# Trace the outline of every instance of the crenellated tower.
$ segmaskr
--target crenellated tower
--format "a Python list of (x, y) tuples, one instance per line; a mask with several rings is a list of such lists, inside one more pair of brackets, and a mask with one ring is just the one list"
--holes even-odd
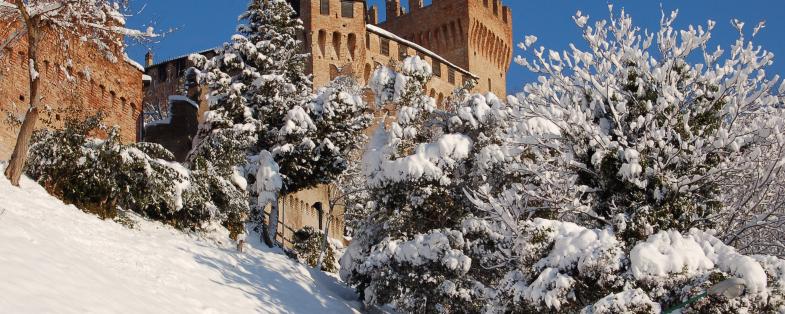
[(315, 87), (324, 86), (337, 76), (353, 74), (357, 75), (362, 68), (366, 57), (365, 43), (366, 23), (366, 6), (364, 0), (290, 0), (303, 22), (305, 29), (303, 36), (306, 48), (311, 54), (308, 71), (315, 74), (313, 78)]
[(409, 12), (405, 12), (399, 0), (387, 0), (386, 5), (387, 10), (386, 19), (379, 26), (440, 55), (456, 65), (467, 69), (479, 77), (477, 91), (491, 91), (500, 96), (506, 95), (506, 78), (512, 59), (513, 44), (512, 35), (512, 13), (509, 7), (502, 4), (501, 0), (432, 0), (432, 5), (423, 6), (423, 0), (408, 0)]

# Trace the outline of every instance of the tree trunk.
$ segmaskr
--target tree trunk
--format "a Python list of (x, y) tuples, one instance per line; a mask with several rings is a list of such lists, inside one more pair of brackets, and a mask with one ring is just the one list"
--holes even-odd
[[(30, 106), (26, 114), (18, 135), (15, 147), (5, 173), (6, 176), (14, 186), (19, 186), (19, 182), (23, 173), (28, 151), (29, 144), (38, 119), (40, 98), (39, 94), (40, 80), (40, 75), (33, 76), (33, 69), (29, 70), (30, 88), (29, 102)], [(24, 22), (28, 29), (27, 35), (28, 39), (28, 57), (32, 62), (28, 61), (29, 67), (37, 67), (37, 46), (39, 38), (38, 27), (35, 21), (31, 20), (21, 0), (17, 0), (17, 5), (23, 17)]]
[(321, 270), (322, 268), (328, 245), (328, 240), (329, 234), (330, 224), (332, 220), (332, 213), (333, 211), (331, 207), (329, 213), (326, 219), (325, 227), (323, 231), (323, 240), (321, 244), (320, 253), (317, 264), (316, 269)]
[(271, 210), (269, 216), (267, 231), (264, 239), (266, 244), (270, 247), (274, 247), (278, 245), (277, 240), (277, 230), (279, 221), (278, 220), (279, 212), (278, 195), (277, 193), (275, 199), (271, 205)]

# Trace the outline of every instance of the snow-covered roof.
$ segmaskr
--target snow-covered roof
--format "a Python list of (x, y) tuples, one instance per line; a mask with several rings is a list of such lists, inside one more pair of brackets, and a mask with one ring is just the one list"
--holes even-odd
[(458, 66), (450, 62), (444, 58), (437, 54), (415, 43), (402, 38), (397, 35), (372, 24), (367, 24), (366, 26), (367, 30), (377, 34), (388, 38), (412, 48), (422, 53), (427, 55), (436, 60), (440, 61), (440, 62), (458, 70), (458, 71), (471, 76), (474, 78), (480, 78), (469, 71)]
[(210, 52), (214, 52), (221, 48), (220, 47), (216, 47), (216, 48), (205, 49), (205, 50), (195, 52), (177, 56), (169, 58), (159, 61), (148, 67), (149, 68), (155, 67), (157, 66), (177, 60), (189, 57), (192, 54), (204, 54)]
[(142, 72), (145, 72), (145, 68), (140, 64), (134, 60), (130, 58), (126, 53), (124, 56), (125, 63), (126, 62), (133, 66), (137, 69)]

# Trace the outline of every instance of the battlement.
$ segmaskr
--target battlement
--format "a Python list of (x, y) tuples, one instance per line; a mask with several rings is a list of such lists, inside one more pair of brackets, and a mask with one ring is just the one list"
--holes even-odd
[[(490, 13), (489, 16), (492, 16), (503, 24), (511, 24), (512, 18), (512, 11), (509, 6), (503, 5), (502, 0), (432, 0), (432, 4), (425, 6), (423, 0), (408, 0), (409, 13), (402, 5), (400, 0), (386, 0), (386, 22), (406, 17), (421, 11), (428, 11), (435, 18), (442, 18), (446, 10), (451, 11), (453, 6), (472, 8), (483, 8)], [(373, 10), (374, 14), (378, 14), (378, 9), (374, 6), (368, 10)]]
[[(481, 90), (489, 90), (503, 96), (506, 92), (506, 74), (512, 60), (513, 41), (512, 36), (512, 10), (500, 0), (432, 0), (430, 5), (425, 5), (423, 0), (408, 0), (408, 13), (402, 5), (400, 0), (387, 0), (385, 4), (387, 9), (386, 19), (377, 26), (436, 53), (458, 66), (477, 74), (480, 78)], [(378, 9), (372, 6), (367, 12), (369, 24), (378, 21)]]

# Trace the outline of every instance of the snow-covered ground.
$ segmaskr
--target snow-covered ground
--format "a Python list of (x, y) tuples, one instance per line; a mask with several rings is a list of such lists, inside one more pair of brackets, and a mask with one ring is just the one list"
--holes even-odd
[(182, 233), (159, 223), (140, 220), (134, 230), (109, 221), (103, 221), (72, 206), (67, 206), (46, 193), (42, 187), (25, 178), (21, 188), (12, 187), (4, 176), (0, 176), (0, 287), (0, 313), (357, 313), (360, 306), (353, 291), (334, 278), (290, 260), (279, 252), (267, 249), (257, 241), (251, 241), (243, 254), (238, 253), (227, 238), (218, 234), (208, 239)]

